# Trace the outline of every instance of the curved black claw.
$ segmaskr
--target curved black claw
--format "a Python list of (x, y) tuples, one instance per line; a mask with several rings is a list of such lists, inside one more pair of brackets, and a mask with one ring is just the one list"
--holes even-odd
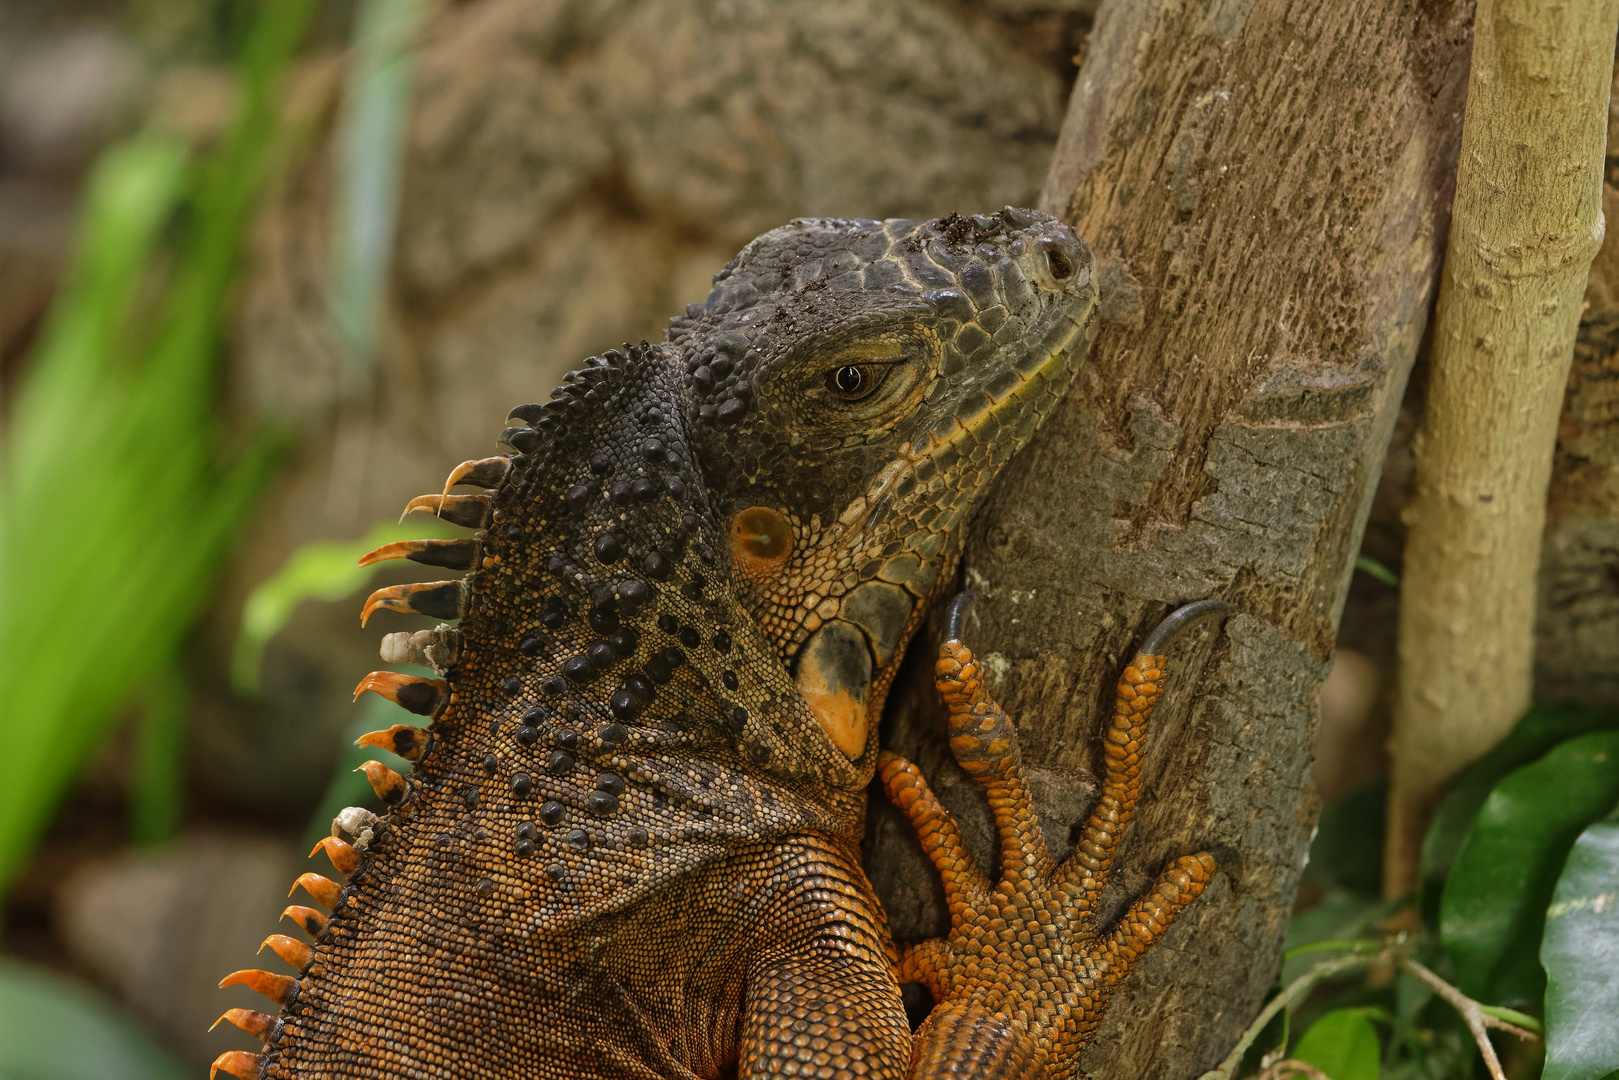
[(1164, 654), (1170, 640), (1180, 632), (1193, 625), (1211, 618), (1222, 618), (1232, 613), (1234, 608), (1222, 600), (1209, 599), (1186, 604), (1166, 616), (1142, 643), (1138, 650), (1139, 655), (1155, 656)]
[(961, 641), (964, 621), (978, 595), (973, 590), (964, 590), (953, 597), (948, 606), (945, 636), (946, 641)]

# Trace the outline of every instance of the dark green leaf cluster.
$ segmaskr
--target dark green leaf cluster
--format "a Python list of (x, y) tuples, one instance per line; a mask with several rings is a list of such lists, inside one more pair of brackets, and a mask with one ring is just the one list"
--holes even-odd
[[(1571, 707), (1542, 707), (1528, 713), (1508, 739), (1463, 775), (1444, 802), (1425, 841), (1421, 897), (1390, 901), (1379, 900), (1384, 785), (1372, 785), (1326, 808), (1312, 850), (1309, 886), (1322, 899), (1293, 918), (1281, 986), (1291, 986), (1329, 958), (1359, 951), (1367, 961), (1327, 979), (1292, 1012), (1281, 1010), (1251, 1052), (1247, 1071), (1268, 1073), (1270, 1080), (1319, 1073), (1337, 1080), (1448, 1080), (1485, 1075), (1484, 1064), (1456, 1002), (1471, 998), (1482, 1015), (1544, 1035), (1545, 1046), (1499, 1034), (1495, 1039), (1507, 1077), (1552, 1080), (1614, 1080), (1619, 1077), (1619, 714)], [(1451, 1002), (1396, 958), (1406, 956), (1454, 987)]]

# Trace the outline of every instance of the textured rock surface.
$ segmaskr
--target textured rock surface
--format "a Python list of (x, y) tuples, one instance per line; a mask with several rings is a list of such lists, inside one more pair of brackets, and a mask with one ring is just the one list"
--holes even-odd
[[(797, 215), (925, 216), (1033, 201), (1050, 156), (1087, 4), (1060, 2), (967, 6), (940, 0), (786, 2), (782, 0), (482, 0), (443, 8), (429, 22), (419, 60), (415, 114), (409, 134), (397, 260), (381, 363), (366, 385), (344, 388), (342, 358), (326, 327), (324, 289), (330, 180), (327, 131), (261, 224), (234, 355), (235, 394), (245, 413), (293, 419), (305, 435), (236, 565), (197, 664), (201, 679), (217, 679), (242, 595), (301, 542), (355, 534), (394, 516), (409, 496), (436, 488), (449, 464), (489, 452), (511, 405), (541, 398), (582, 357), (629, 339), (660, 337), (665, 320), (707, 292), (710, 276), (755, 234)], [(305, 804), (325, 777), (320, 767), (348, 713), (344, 691), (373, 664), (377, 638), (405, 621), (357, 633), (350, 604), (305, 609), (269, 651), (263, 701), (252, 710), (231, 703), (221, 684), (204, 696), (198, 759), (217, 775), (229, 770), (236, 796), (265, 807)]]

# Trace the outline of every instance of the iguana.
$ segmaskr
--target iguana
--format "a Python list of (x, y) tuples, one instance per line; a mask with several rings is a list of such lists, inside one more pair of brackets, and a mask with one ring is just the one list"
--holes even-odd
[[(1001, 834), (1000, 880), (985, 878), (915, 766), (878, 748), (875, 725), (907, 641), (953, 580), (964, 520), (1001, 467), (1061, 400), (1088, 345), (1096, 295), (1091, 253), (1064, 223), (1012, 207), (995, 214), (927, 221), (802, 219), (757, 238), (715, 277), (712, 295), (672, 321), (664, 342), (610, 350), (569, 375), (546, 403), (517, 406), (502, 439), (514, 453), (462, 463), (439, 493), (408, 504), (475, 531), (469, 538), (388, 544), (362, 561), (398, 558), (471, 572), (460, 580), (382, 588), (363, 607), (459, 620), (459, 626), (388, 637), (384, 657), (433, 665), (442, 679), (375, 671), (359, 684), (432, 721), (362, 737), (415, 763), (409, 778), (372, 761), (365, 769), (388, 814), (347, 813), (320, 846), (348, 884), (305, 873), (296, 884), (332, 913), (287, 908), (315, 944), (276, 934), (264, 943), (298, 972), (237, 971), (220, 984), (250, 986), (282, 1005), (280, 1016), (233, 1008), (221, 1018), (261, 1038), (264, 1053), (226, 1052), (212, 1068), (244, 1080), (264, 1078), (841, 1077), (1067, 1076), (1119, 980), (1216, 871), (1207, 853), (1177, 859), (1114, 928), (1099, 927), (1095, 908), (1117, 841), (1137, 801), (1145, 724), (1164, 682), (1163, 633), (1126, 669), (1104, 748), (1104, 786), (1074, 855), (1058, 865), (1034, 821), (1011, 722), (988, 696), (955, 604), (936, 666), (955, 756), (986, 790)], [(865, 789), (876, 771), (943, 876), (952, 925), (948, 937), (897, 951), (859, 861)], [(898, 982), (924, 982), (938, 1004), (913, 1036)]]

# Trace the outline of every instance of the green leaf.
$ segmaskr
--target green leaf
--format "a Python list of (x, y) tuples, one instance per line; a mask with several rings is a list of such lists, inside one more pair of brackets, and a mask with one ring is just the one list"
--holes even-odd
[(1356, 570), (1362, 571), (1381, 583), (1391, 586), (1398, 586), (1400, 577), (1391, 569), (1384, 564), (1364, 554), (1359, 554), (1356, 559), (1354, 566)]
[(1547, 1060), (1541, 1080), (1598, 1080), (1619, 1069), (1619, 822), (1590, 825), (1579, 837), (1567, 859), (1547, 913), (1540, 955), (1547, 978), (1545, 1001), (1547, 1036)]
[(1485, 801), (1456, 855), (1440, 904), (1440, 938), (1455, 968), (1457, 986), (1471, 997), (1497, 1004), (1537, 1003), (1545, 978), (1536, 959), (1547, 906), (1564, 860), (1583, 828), (1609, 811), (1619, 799), (1619, 730), (1584, 735), (1559, 744), (1540, 760), (1515, 771), (1500, 782)]
[(245, 696), (258, 693), (261, 662), (265, 646), (285, 625), (298, 606), (306, 600), (340, 600), (358, 591), (389, 564), (358, 565), (358, 559), (373, 549), (394, 541), (453, 535), (452, 528), (434, 519), (402, 525), (385, 523), (374, 526), (364, 537), (355, 540), (310, 542), (296, 549), (273, 575), (254, 589), (246, 600), (233, 652), (231, 676), (233, 688)]
[(177, 1063), (129, 1018), (89, 989), (60, 976), (10, 959), (0, 959), (0, 1076), (8, 1080), (83, 1080), (86, 1076), (106, 1080), (181, 1080), (194, 1074)]
[(1329, 1012), (1316, 1021), (1301, 1037), (1290, 1056), (1313, 1065), (1334, 1080), (1378, 1080), (1381, 1053), (1378, 1035), (1365, 1008), (1345, 1008)]
[(131, 840), (138, 845), (155, 845), (170, 841), (179, 831), (183, 809), (185, 751), (189, 713), (188, 688), (184, 672), (173, 659), (155, 674), (139, 713), (131, 774), (132, 784), (130, 815)]
[(1503, 742), (1470, 768), (1456, 781), (1437, 813), (1425, 840), (1422, 854), (1424, 887), (1434, 898), (1479, 808), (1498, 783), (1515, 769), (1539, 759), (1556, 745), (1575, 736), (1600, 730), (1619, 729), (1619, 711), (1570, 705), (1532, 707)]

